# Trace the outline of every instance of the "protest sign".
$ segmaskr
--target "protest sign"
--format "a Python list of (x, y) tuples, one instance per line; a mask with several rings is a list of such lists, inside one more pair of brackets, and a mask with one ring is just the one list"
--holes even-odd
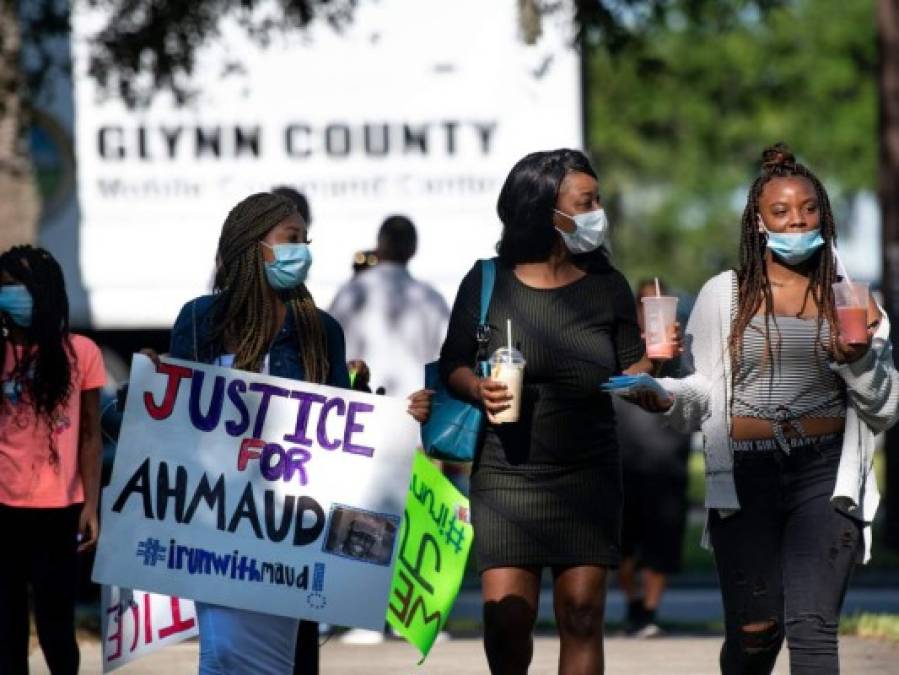
[(175, 644), (198, 634), (198, 628), (193, 601), (114, 586), (103, 585), (101, 592), (101, 621), (103, 672), (109, 672), (169, 645)]
[(415, 459), (400, 539), (400, 544), (387, 615), (389, 624), (427, 656), (439, 632), (445, 624), (459, 591), (471, 546), (473, 533), (469, 517), (469, 502), (420, 451)]
[(382, 629), (418, 428), (402, 400), (177, 360), (164, 360), (157, 369), (147, 357), (134, 356), (127, 403), (110, 484), (104, 491), (103, 521), (94, 571), (94, 581), (273, 614), (372, 629)]

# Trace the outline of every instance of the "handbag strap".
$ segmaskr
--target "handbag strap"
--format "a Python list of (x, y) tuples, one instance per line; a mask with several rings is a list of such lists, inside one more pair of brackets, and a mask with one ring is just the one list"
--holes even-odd
[(495, 282), (496, 272), (495, 261), (492, 259), (484, 259), (480, 261), (481, 267), (481, 284), (480, 307), (479, 325), (487, 325), (487, 317), (489, 306), (491, 300)]
[(481, 275), (480, 314), (476, 337), (478, 345), (477, 366), (479, 376), (484, 376), (488, 373), (486, 349), (490, 338), (490, 329), (487, 323), (487, 315), (494, 288), (496, 275), (496, 265), (494, 259), (480, 259)]

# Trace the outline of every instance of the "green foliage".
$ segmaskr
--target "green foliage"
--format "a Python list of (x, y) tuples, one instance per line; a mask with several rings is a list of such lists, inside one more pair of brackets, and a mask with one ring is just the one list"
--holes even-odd
[[(337, 30), (351, 21), (358, 0), (278, 0), (272, 4), (256, 0), (206, 0), (187, 2), (180, 0), (90, 0), (96, 4), (106, 5), (111, 17), (109, 23), (94, 39), (90, 62), (90, 72), (103, 90), (114, 90), (128, 106), (148, 105), (160, 88), (169, 89), (180, 104), (186, 102), (195, 92), (188, 83), (188, 77), (192, 74), (199, 46), (218, 36), (222, 16), (235, 16), (248, 35), (264, 45), (278, 31), (304, 29), (314, 20), (325, 21)], [(148, 66), (152, 76), (141, 79)], [(229, 66), (240, 68), (239, 60)]]
[(663, 20), (645, 25), (641, 37), (612, 53), (601, 44), (588, 47), (589, 145), (598, 165), (604, 192), (614, 197), (608, 205), (618, 227), (614, 235), (616, 260), (631, 279), (659, 274), (685, 290), (696, 291), (705, 279), (736, 261), (739, 217), (763, 148), (782, 139), (826, 182), (837, 209), (855, 192), (876, 186), (877, 131), (875, 14), (872, 0), (790, 0), (765, 12), (738, 0), (671, 0)]
[(842, 619), (840, 623), (840, 633), (844, 635), (852, 635), (865, 638), (883, 639), (892, 642), (899, 643), (899, 615), (888, 614), (859, 613), (847, 618)]

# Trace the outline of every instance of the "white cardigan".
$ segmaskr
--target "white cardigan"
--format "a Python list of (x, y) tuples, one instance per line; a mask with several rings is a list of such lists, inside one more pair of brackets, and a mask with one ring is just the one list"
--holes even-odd
[[(727, 271), (712, 278), (702, 287), (685, 330), (685, 352), (683, 360), (686, 376), (682, 378), (665, 378), (659, 381), (674, 397), (674, 404), (665, 414), (672, 426), (683, 431), (703, 430), (706, 490), (705, 505), (707, 509), (717, 508), (722, 516), (732, 515), (740, 508), (733, 476), (733, 457), (730, 435), (731, 364), (728, 346), (730, 336), (735, 272)], [(871, 543), (870, 527), (880, 500), (873, 469), (875, 434), (891, 427), (899, 418), (899, 376), (893, 363), (889, 320), (881, 308), (883, 318), (874, 337), (871, 348), (862, 358), (851, 364), (830, 363), (830, 367), (845, 380), (848, 401), (842, 453), (832, 500), (835, 506), (864, 523), (865, 547), (860, 559), (864, 563), (870, 559)], [(703, 544), (708, 546), (707, 531)]]

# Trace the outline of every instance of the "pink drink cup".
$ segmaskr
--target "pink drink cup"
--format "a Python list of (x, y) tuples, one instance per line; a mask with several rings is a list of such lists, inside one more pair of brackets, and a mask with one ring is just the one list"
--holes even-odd
[(844, 344), (864, 344), (868, 342), (867, 320), (868, 284), (861, 282), (839, 282), (834, 284), (834, 295), (839, 327), (840, 338)]
[(837, 312), (841, 339), (847, 344), (866, 344), (868, 339), (867, 330), (867, 309), (863, 307), (838, 307)]
[(670, 296), (646, 296), (642, 298), (644, 318), (644, 328), (647, 356), (651, 359), (662, 360), (671, 359), (676, 356), (676, 346), (669, 338), (672, 329), (676, 321), (676, 311), (678, 298)]

